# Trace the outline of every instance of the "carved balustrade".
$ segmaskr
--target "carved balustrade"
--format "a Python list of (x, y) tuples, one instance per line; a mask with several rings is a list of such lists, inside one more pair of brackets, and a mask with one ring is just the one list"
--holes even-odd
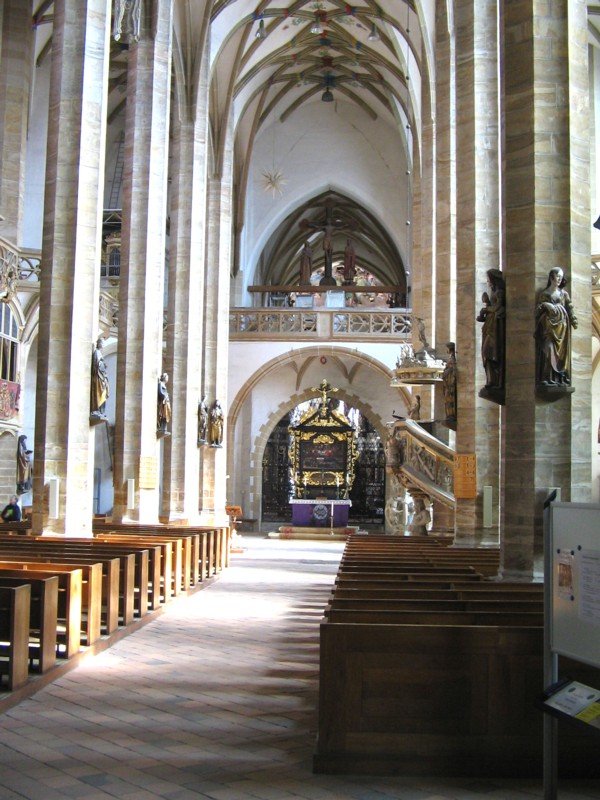
[(412, 313), (407, 311), (363, 310), (330, 310), (326, 309), (306, 310), (295, 308), (268, 309), (258, 308), (238, 308), (230, 310), (230, 336), (232, 340), (283, 339), (292, 338), (330, 340), (372, 340), (397, 342), (410, 338), (412, 326)]
[(390, 434), (386, 443), (386, 469), (413, 495), (424, 495), (432, 501), (437, 501), (450, 508), (455, 508), (455, 499), (453, 490), (454, 476), (454, 451), (422, 428), (417, 422), (410, 420), (398, 420), (390, 430)]

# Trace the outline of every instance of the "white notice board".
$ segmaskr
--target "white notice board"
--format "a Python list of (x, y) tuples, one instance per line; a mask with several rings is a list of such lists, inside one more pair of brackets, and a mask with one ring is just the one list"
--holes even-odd
[(550, 627), (550, 645), (552, 652), (569, 657), (600, 669), (600, 505), (575, 503), (552, 503), (550, 507), (549, 543), (552, 569), (551, 582), (551, 619), (545, 621)]

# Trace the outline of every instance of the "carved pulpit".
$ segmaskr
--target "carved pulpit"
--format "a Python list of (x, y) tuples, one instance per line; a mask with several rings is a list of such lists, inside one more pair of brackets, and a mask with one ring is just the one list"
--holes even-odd
[(354, 467), (358, 454), (355, 429), (345, 415), (335, 407), (337, 403), (328, 396), (336, 390), (324, 379), (318, 387), (312, 387), (321, 394), (318, 407), (309, 409), (297, 424), (289, 428), (291, 436), (290, 457), (293, 478), (294, 496), (292, 501), (293, 523), (303, 525), (346, 525), (350, 503), (348, 496), (354, 480)]

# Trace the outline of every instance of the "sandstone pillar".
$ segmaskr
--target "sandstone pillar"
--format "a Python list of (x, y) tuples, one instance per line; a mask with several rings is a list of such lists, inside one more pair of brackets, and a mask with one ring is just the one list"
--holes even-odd
[[(159, 510), (159, 482), (160, 442), (157, 438), (157, 391), (158, 379), (163, 369), (162, 358), (166, 213), (172, 36), (172, 3), (167, 0), (156, 0), (152, 21), (143, 16), (140, 42), (129, 44), (126, 117), (121, 276), (120, 283), (115, 442), (115, 497), (113, 515), (116, 520), (127, 518), (145, 522), (157, 522)], [(135, 508), (127, 509), (127, 479), (135, 480)]]
[[(233, 136), (231, 122), (226, 133), (227, 138), (220, 161), (208, 179), (207, 204), (207, 269), (205, 275), (204, 314), (204, 344), (203, 389), (210, 407), (217, 398), (226, 414), (228, 406), (227, 397), (227, 373), (229, 334), (228, 323), (232, 226), (232, 192)], [(201, 519), (208, 524), (224, 524), (228, 522), (225, 510), (227, 487), (227, 475), (226, 446), (227, 426), (226, 424), (223, 447), (203, 447), (201, 466)]]
[[(455, 138), (453, 132), (454, 114), (454, 48), (449, 29), (451, 22), (448, 18), (446, 0), (439, 0), (436, 10), (435, 83), (435, 134), (436, 182), (435, 211), (436, 217), (435, 234), (435, 272), (434, 276), (436, 305), (434, 341), (439, 352), (445, 355), (445, 344), (455, 339), (455, 320), (453, 286), (455, 281), (456, 259), (455, 243), (456, 225), (456, 187)], [(442, 416), (443, 403), (438, 412)]]
[(0, 15), (1, 24), (0, 33), (0, 205), (0, 236), (17, 245), (21, 245), (21, 226), (23, 213), (26, 143), (33, 54), (33, 32), (31, 22), (31, 4), (25, 0), (5, 0), (4, 7)]
[[(48, 531), (77, 535), (91, 535), (93, 492), (94, 435), (89, 426), (90, 398), (90, 373), (92, 345), (98, 331), (101, 218), (103, 190), (110, 17), (110, 4), (104, 0), (58, 0), (55, 4), (44, 214), (37, 381), (33, 503), (33, 528), (36, 533)], [(49, 518), (49, 480), (58, 478), (58, 518)]]
[[(590, 491), (590, 256), (588, 83), (586, 4), (580, 0), (504, 0), (504, 13), (506, 216), (507, 345), (505, 500), (502, 558), (504, 577), (529, 577), (534, 573), (542, 548), (542, 503), (550, 488), (561, 487), (563, 500), (588, 500)], [(579, 322), (572, 341), (572, 383), (576, 393), (553, 402), (536, 398), (535, 390), (534, 318), (537, 292), (545, 286), (550, 268), (563, 267)]]
[(483, 527), (483, 485), (493, 485), (497, 500), (499, 488), (499, 406), (478, 396), (479, 391), (486, 383), (480, 354), (481, 324), (476, 321), (489, 269), (498, 269), (500, 262), (498, 82), (498, 21), (496, 0), (458, 0), (455, 4), (456, 54), (457, 186), (457, 204), (456, 337), (458, 370), (456, 451), (460, 454), (475, 454), (477, 458), (477, 499), (458, 499), (456, 514), (456, 543), (473, 544)]
[[(453, 18), (449, 18), (447, 0), (438, 0), (436, 7), (435, 80), (435, 148), (436, 168), (435, 191), (435, 255), (433, 279), (436, 308), (434, 318), (435, 329), (432, 333), (432, 339), (440, 356), (445, 356), (447, 342), (454, 341), (456, 334), (456, 172), (454, 124), (455, 116), (455, 61), (453, 31)], [(434, 419), (441, 419), (445, 417), (443, 394), (439, 386), (434, 395)], [(444, 429), (440, 425), (437, 435), (442, 436)], [(444, 441), (450, 440), (449, 430)]]
[(199, 498), (198, 405), (202, 395), (203, 321), (202, 309), (204, 292), (207, 130), (207, 83), (208, 59), (207, 54), (204, 58), (197, 109), (181, 106), (176, 109), (173, 134), (173, 171), (171, 189), (169, 284), (165, 368), (172, 375), (171, 396), (173, 411), (172, 436), (165, 439), (163, 474), (163, 515), (169, 519), (192, 523), (198, 520)]

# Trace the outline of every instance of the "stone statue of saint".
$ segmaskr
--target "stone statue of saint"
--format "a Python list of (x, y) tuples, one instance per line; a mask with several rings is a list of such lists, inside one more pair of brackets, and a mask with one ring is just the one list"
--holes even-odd
[(103, 356), (104, 338), (99, 336), (92, 352), (91, 373), (90, 404), (90, 422), (93, 424), (106, 421), (105, 409), (107, 399), (110, 393), (110, 389), (106, 365)]
[(414, 420), (420, 420), (421, 396), (417, 394), (414, 399), (412, 403), (409, 411), (408, 418)]
[(536, 309), (536, 325), (535, 329), (536, 351), (536, 383), (541, 386), (568, 388), (571, 382), (571, 328), (577, 328), (577, 321), (569, 295), (565, 290), (566, 280), (562, 269), (557, 268), (550, 270), (546, 287), (540, 292)]
[(20, 435), (18, 439), (17, 453), (16, 457), (17, 463), (17, 480), (16, 487), (17, 495), (21, 495), (31, 490), (32, 486), (31, 473), (32, 469), (31, 458), (32, 451), (27, 448), (27, 435)]
[(203, 395), (198, 407), (198, 437), (197, 442), (198, 446), (208, 443), (207, 442), (209, 416), (208, 407), (206, 401), (206, 397)]
[(167, 388), (169, 378), (167, 373), (163, 373), (158, 380), (157, 403), (157, 433), (163, 435), (168, 435), (167, 426), (171, 419), (171, 407), (169, 394)]
[(219, 400), (215, 400), (210, 412), (210, 447), (222, 447), (223, 436), (224, 418), (223, 412)]
[(418, 535), (427, 535), (427, 526), (431, 521), (431, 516), (425, 504), (424, 500), (420, 498), (415, 498), (413, 506), (413, 512), (412, 517), (408, 525), (408, 531), (413, 534)]
[(348, 285), (353, 284), (356, 274), (356, 254), (354, 248), (350, 239), (347, 239), (344, 255), (344, 283)]
[(312, 272), (312, 249), (308, 241), (305, 242), (300, 255), (300, 285), (310, 285), (310, 280)]
[(138, 42), (140, 38), (141, 26), (142, 0), (115, 0), (114, 7), (113, 37), (115, 41), (130, 44), (134, 42)]
[(445, 425), (453, 430), (456, 430), (457, 416), (457, 379), (456, 350), (454, 342), (450, 342), (446, 345), (448, 353), (446, 364), (442, 374), (442, 383), (445, 407), (446, 418), (444, 421)]
[(505, 303), (505, 284), (502, 272), (496, 269), (491, 269), (487, 271), (489, 292), (484, 292), (482, 296), (482, 307), (476, 319), (483, 323), (482, 332), (481, 355), (486, 377), (486, 392), (481, 391), (481, 395), (500, 403), (504, 403), (505, 349), (506, 314)]

